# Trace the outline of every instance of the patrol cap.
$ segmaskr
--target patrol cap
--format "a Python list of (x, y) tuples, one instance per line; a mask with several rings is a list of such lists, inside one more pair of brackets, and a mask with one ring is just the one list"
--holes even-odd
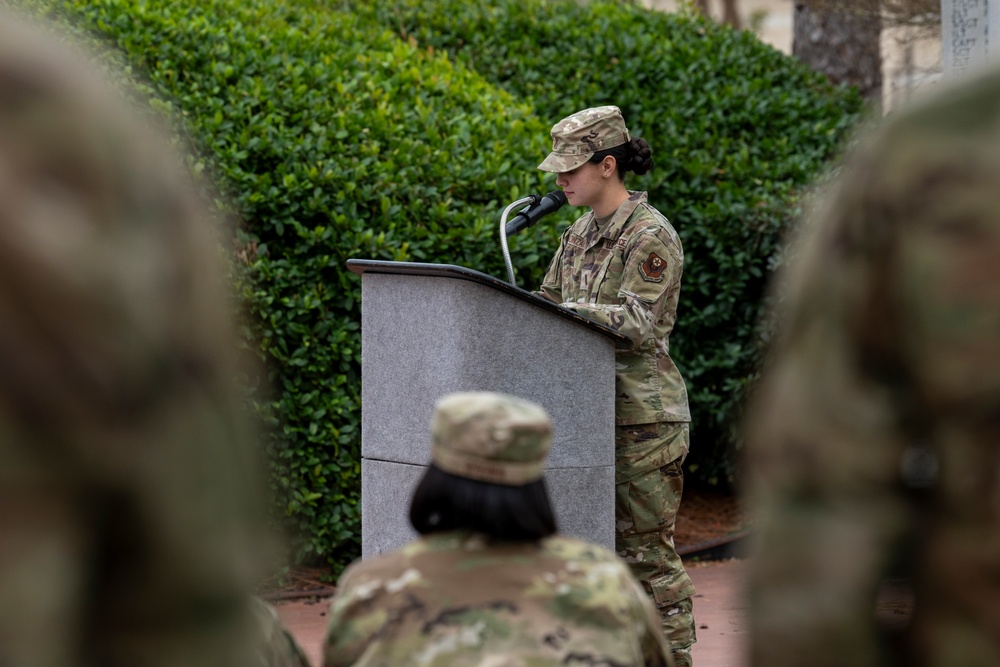
[(620, 110), (617, 106), (601, 106), (580, 111), (569, 116), (558, 122), (551, 130), (553, 145), (552, 151), (538, 167), (539, 170), (558, 173), (573, 170), (588, 161), (595, 152), (621, 145), (629, 141), (630, 137)]
[(432, 422), (432, 461), (441, 470), (459, 476), (480, 481), (515, 486), (522, 486), (541, 478), (545, 459), (551, 445), (552, 427), (547, 413), (539, 405), (511, 396), (490, 392), (465, 392), (447, 395), (437, 402)]

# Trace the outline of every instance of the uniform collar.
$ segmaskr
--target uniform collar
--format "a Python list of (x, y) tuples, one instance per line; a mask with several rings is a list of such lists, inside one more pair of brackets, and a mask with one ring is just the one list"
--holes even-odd
[(596, 220), (592, 210), (579, 221), (579, 229), (573, 231), (582, 236), (593, 236), (599, 239), (609, 239), (614, 240), (618, 238), (623, 230), (627, 221), (638, 206), (647, 201), (647, 193), (643, 191), (629, 191), (629, 198), (624, 201), (615, 212), (606, 226), (598, 231)]

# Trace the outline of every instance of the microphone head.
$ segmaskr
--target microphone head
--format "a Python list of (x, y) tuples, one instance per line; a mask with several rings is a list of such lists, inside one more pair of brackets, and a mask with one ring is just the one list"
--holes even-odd
[(537, 223), (540, 218), (559, 209), (567, 200), (565, 193), (561, 190), (555, 190), (539, 198), (537, 202), (530, 205), (521, 211), (511, 220), (507, 222), (504, 233), (508, 236), (516, 233)]
[(556, 202), (558, 206), (561, 206), (567, 202), (567, 198), (564, 191), (560, 190), (556, 190), (549, 193), (544, 196), (551, 198)]

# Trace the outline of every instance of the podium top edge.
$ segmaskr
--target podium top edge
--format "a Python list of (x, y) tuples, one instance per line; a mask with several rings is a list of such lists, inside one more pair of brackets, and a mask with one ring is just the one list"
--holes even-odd
[(629, 349), (632, 343), (627, 337), (611, 328), (593, 321), (581, 315), (498, 278), (475, 270), (455, 265), (414, 262), (402, 262), (362, 259), (348, 259), (346, 263), (348, 270), (360, 276), (367, 273), (382, 274), (393, 274), (432, 277), (441, 277), (466, 280), (493, 288), (546, 310), (610, 338), (618, 349)]

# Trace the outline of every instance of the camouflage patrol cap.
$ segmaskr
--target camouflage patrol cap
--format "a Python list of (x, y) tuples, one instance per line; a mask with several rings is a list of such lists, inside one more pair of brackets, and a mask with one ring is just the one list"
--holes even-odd
[(559, 121), (551, 130), (553, 145), (552, 151), (538, 167), (540, 170), (557, 173), (570, 171), (580, 166), (589, 160), (595, 152), (615, 147), (628, 142), (630, 137), (620, 110), (617, 106), (601, 106), (580, 111)]
[(480, 481), (516, 486), (524, 485), (541, 478), (545, 458), (550, 448), (552, 436), (551, 422), (546, 412), (536, 404), (515, 397), (489, 392), (467, 392), (448, 395), (437, 402), (432, 424), (432, 460), (437, 467), (452, 474)]

